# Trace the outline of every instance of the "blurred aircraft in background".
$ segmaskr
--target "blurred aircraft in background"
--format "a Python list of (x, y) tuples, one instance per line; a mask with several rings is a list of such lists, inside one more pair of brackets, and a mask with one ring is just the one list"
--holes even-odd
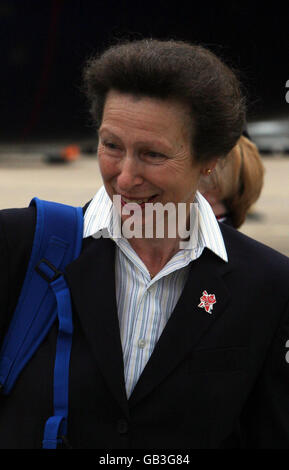
[(257, 146), (261, 154), (281, 153), (285, 153), (289, 154), (289, 117), (283, 118), (267, 120), (258, 120), (247, 123), (248, 132), (250, 136), (253, 141)]

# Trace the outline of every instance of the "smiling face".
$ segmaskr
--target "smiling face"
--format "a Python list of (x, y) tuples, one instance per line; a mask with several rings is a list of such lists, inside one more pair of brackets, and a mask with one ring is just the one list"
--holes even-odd
[(194, 162), (191, 147), (191, 136), (189, 128), (189, 118), (183, 105), (177, 101), (145, 97), (137, 98), (133, 95), (121, 93), (113, 90), (108, 93), (104, 108), (102, 122), (99, 132), (98, 156), (100, 169), (106, 190), (111, 199), (116, 195), (121, 195), (123, 205), (131, 200), (136, 201), (143, 207), (142, 202), (178, 203), (183, 202), (188, 203), (193, 202), (200, 175), (204, 165)]

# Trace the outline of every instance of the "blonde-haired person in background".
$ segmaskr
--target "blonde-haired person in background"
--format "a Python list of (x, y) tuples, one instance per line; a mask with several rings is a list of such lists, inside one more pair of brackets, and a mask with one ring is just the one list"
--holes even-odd
[(261, 157), (255, 144), (246, 137), (242, 135), (235, 146), (224, 160), (220, 160), (213, 171), (209, 174), (201, 177), (199, 186), (199, 190), (204, 197), (208, 200), (218, 220), (238, 228), (244, 223), (246, 216), (250, 208), (259, 197), (263, 186), (264, 172), (264, 168)]

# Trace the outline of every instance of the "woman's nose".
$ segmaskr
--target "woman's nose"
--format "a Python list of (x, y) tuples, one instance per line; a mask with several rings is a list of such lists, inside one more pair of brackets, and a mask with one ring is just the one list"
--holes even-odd
[(125, 192), (128, 192), (136, 186), (140, 186), (143, 182), (143, 178), (141, 170), (141, 165), (135, 157), (125, 156), (122, 161), (120, 166), (120, 170), (117, 179), (119, 189)]

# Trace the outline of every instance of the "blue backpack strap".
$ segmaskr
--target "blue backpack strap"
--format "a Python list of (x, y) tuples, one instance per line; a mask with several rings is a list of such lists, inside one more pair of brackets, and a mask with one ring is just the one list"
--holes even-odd
[(46, 423), (44, 432), (43, 445), (43, 449), (56, 449), (59, 444), (66, 438), (67, 428), (69, 390), (68, 386), (69, 382), (69, 366), (73, 328), (70, 292), (64, 277), (62, 275), (50, 284), (53, 290), (57, 301), (57, 308), (59, 323), (59, 329), (56, 348), (56, 354), (54, 370), (54, 415), (49, 418)]
[[(69, 290), (62, 272), (67, 265), (79, 256), (82, 244), (83, 228), (83, 218), (82, 209), (51, 202), (44, 201), (34, 198), (29, 205), (36, 205), (37, 217), (32, 252), (19, 300), (2, 347), (0, 355), (0, 380), (2, 392), (7, 395), (11, 390), (20, 373), (37, 349), (49, 331), (58, 313), (59, 329), (54, 376), (54, 411), (56, 416), (62, 416), (62, 422), (67, 419), (68, 401), (68, 383), (69, 361), (72, 337), (72, 324), (71, 303)], [(66, 424), (60, 431), (66, 433)]]

